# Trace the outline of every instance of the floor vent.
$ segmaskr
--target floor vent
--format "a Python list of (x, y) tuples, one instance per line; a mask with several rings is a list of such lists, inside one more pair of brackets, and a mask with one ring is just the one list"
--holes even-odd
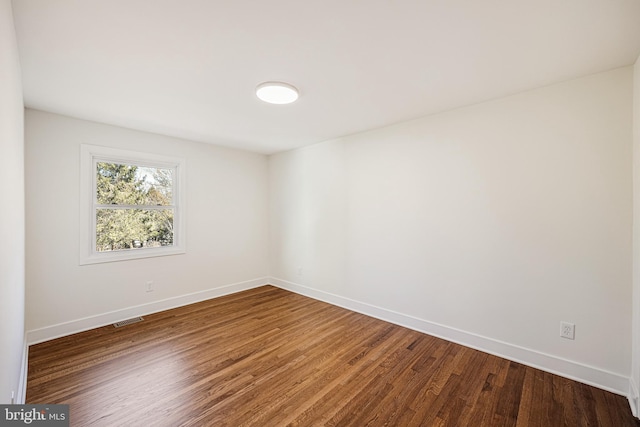
[(139, 322), (144, 320), (143, 317), (137, 317), (133, 318), (114, 323), (113, 326), (116, 328)]

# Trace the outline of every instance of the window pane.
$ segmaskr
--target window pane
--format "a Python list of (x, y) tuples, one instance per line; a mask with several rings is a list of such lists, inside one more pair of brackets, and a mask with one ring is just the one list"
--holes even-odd
[(131, 164), (125, 164), (98, 162), (96, 169), (96, 186), (97, 204), (157, 205), (172, 205), (174, 169), (164, 168), (143, 167)]
[(140, 209), (109, 209), (99, 208), (96, 212), (96, 248), (98, 252), (134, 249), (148, 247), (173, 246), (173, 209), (148, 210)]

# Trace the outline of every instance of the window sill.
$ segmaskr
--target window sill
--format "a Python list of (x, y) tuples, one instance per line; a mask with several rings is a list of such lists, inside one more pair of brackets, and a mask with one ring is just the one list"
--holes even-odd
[(81, 258), (80, 265), (85, 265), (124, 261), (167, 256), (185, 254), (186, 250), (180, 247), (168, 247), (166, 248), (143, 248), (109, 252), (94, 253), (88, 256)]

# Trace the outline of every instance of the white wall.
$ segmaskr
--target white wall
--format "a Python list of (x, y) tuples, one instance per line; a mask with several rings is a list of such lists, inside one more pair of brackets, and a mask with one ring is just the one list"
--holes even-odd
[[(266, 156), (105, 125), (27, 109), (25, 119), (26, 156), (27, 286), (27, 327), (30, 343), (131, 316), (193, 301), (265, 283), (268, 272), (268, 177)], [(187, 180), (187, 253), (183, 255), (79, 266), (79, 169), (80, 147), (83, 143), (186, 158)], [(154, 281), (155, 292), (144, 292), (147, 279)]]
[(640, 56), (634, 66), (633, 89), (633, 192), (634, 201), (633, 218), (633, 312), (632, 335), (632, 364), (631, 387), (630, 394), (631, 400), (631, 404), (636, 416), (640, 415), (640, 400), (639, 396), (640, 386)]
[[(627, 67), (332, 141), (270, 157), (271, 273), (277, 284), (442, 336), (626, 394), (631, 363), (632, 145), (632, 67)], [(560, 321), (576, 323), (575, 341), (559, 338)]]
[(24, 340), (25, 246), (24, 191), (24, 152), (23, 121), (24, 113), (19, 60), (10, 0), (0, 0), (0, 158), (3, 164), (0, 168), (0, 192), (1, 196), (0, 221), (0, 234), (2, 242), (0, 246), (0, 403), (9, 403), (11, 399), (11, 391), (15, 392), (17, 402), (19, 398), (19, 384), (23, 360)]

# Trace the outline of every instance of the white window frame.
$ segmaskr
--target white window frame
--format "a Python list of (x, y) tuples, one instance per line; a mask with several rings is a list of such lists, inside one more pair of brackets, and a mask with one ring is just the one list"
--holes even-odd
[[(186, 192), (185, 183), (185, 159), (100, 146), (81, 144), (80, 185), (80, 265), (130, 260), (153, 257), (173, 255), (186, 253), (186, 229), (185, 225), (186, 209), (185, 196)], [(171, 169), (175, 170), (173, 185), (173, 200), (175, 210), (173, 227), (174, 227), (173, 245), (169, 246), (100, 252), (96, 250), (96, 218), (97, 202), (96, 191), (97, 181), (96, 166), (98, 162), (125, 164), (131, 164), (139, 166)]]

